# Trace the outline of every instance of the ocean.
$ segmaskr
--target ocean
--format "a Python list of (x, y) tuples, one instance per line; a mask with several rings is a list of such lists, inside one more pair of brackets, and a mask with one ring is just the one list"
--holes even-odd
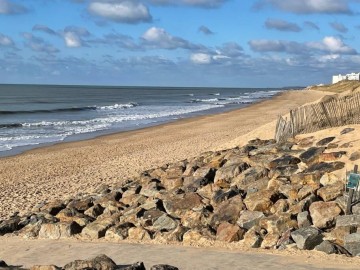
[(92, 138), (97, 136), (121, 131), (132, 130), (168, 122), (178, 119), (221, 112), (243, 107), (258, 101), (270, 98), (284, 89), (256, 89), (234, 88), (177, 88), (155, 87), (119, 87), (97, 86), (66, 86), (44, 85), (0, 85), (0, 156), (7, 156), (20, 153), (26, 150), (63, 141), (72, 141)]

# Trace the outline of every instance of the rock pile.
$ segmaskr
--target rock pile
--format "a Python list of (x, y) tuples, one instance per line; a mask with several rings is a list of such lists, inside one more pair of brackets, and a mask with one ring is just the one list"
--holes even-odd
[(215, 152), (208, 152), (198, 157), (192, 158), (146, 171), (134, 179), (124, 181), (112, 187), (103, 184), (92, 194), (83, 195), (79, 194), (71, 199), (40, 204), (36, 206), (32, 213), (20, 217), (16, 215), (0, 223), (0, 235), (14, 232), (25, 237), (34, 237), (56, 239), (74, 236), (95, 239), (104, 238), (110, 241), (130, 240), (170, 242), (175, 241), (187, 244), (210, 241), (241, 242), (247, 247), (271, 249), (287, 249), (294, 248), (310, 250), (314, 249), (328, 253), (340, 253), (354, 256), (360, 254), (360, 211), (352, 215), (345, 215), (344, 180), (337, 177), (335, 172), (344, 168), (345, 163), (338, 160), (343, 156), (351, 154), (341, 151), (337, 151), (338, 145), (333, 142), (334, 136), (316, 142), (310, 137), (300, 140), (289, 141), (281, 145), (276, 144), (273, 140), (252, 140), (246, 146)]
[[(129, 265), (118, 265), (110, 258), (105, 255), (100, 255), (93, 258), (85, 260), (76, 260), (67, 264), (63, 267), (59, 267), (55, 265), (36, 265), (29, 268), (29, 270), (82, 270), (86, 269), (99, 270), (146, 270), (143, 262), (139, 262)], [(178, 270), (178, 268), (176, 267), (164, 264), (155, 265), (150, 268), (150, 270)], [(8, 266), (5, 262), (0, 260), (0, 269), (26, 269), (16, 266)]]

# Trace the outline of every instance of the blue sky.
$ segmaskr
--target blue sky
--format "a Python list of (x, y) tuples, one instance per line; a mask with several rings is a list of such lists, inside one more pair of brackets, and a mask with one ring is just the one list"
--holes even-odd
[(322, 83), (330, 83), (332, 74), (355, 72), (360, 72), (359, 38), (360, 30), (360, 0), (168, 0), (0, 0), (0, 83), (25, 83), (105, 85), (249, 87), (305, 86)]

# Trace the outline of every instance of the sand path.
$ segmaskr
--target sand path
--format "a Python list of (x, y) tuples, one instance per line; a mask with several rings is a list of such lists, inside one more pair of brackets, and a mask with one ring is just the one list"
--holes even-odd
[[(29, 210), (37, 203), (63, 197), (81, 192), (88, 192), (101, 183), (112, 184), (126, 179), (141, 171), (170, 162), (187, 158), (232, 142), (237, 143), (237, 138), (263, 125), (274, 121), (279, 114), (287, 113), (291, 109), (308, 102), (314, 101), (322, 97), (326, 93), (315, 91), (290, 91), (263, 102), (241, 109), (225, 113), (181, 120), (172, 123), (140, 130), (120, 133), (79, 142), (65, 143), (33, 150), (17, 156), (0, 159), (0, 220), (17, 211), (23, 212)], [(274, 129), (274, 123), (261, 129), (262, 134), (266, 134), (269, 138), (273, 137)]]
[(360, 258), (348, 258), (344, 256), (334, 255), (329, 256), (318, 252), (293, 252), (292, 254), (284, 252), (268, 251), (268, 253), (258, 252), (255, 250), (249, 251), (208, 248), (199, 249), (194, 247), (129, 244), (99, 243), (53, 240), (26, 240), (15, 238), (0, 238), (2, 245), (0, 245), (0, 259), (4, 260), (10, 265), (22, 265), (26, 268), (36, 264), (44, 265), (51, 264), (62, 266), (75, 259), (86, 259), (101, 254), (105, 254), (110, 257), (118, 264), (130, 264), (139, 261), (143, 261), (147, 267), (157, 264), (168, 264), (176, 266), (182, 270), (191, 269), (200, 269), (202, 270), (211, 269), (276, 270), (281, 269), (294, 270), (309, 269), (357, 269), (360, 262)]

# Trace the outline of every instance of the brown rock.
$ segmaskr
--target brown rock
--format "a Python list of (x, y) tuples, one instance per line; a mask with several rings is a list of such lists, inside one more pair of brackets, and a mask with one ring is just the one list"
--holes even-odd
[(260, 247), (263, 240), (263, 238), (261, 234), (257, 231), (260, 229), (253, 227), (251, 229), (246, 232), (244, 236), (243, 245), (250, 248), (258, 248)]
[(53, 239), (68, 238), (72, 236), (81, 232), (81, 228), (78, 224), (74, 222), (68, 223), (58, 222), (60, 223), (48, 224), (42, 224), (39, 233), (39, 238)]
[(283, 213), (281, 214), (268, 216), (261, 219), (259, 223), (260, 227), (264, 229), (269, 233), (274, 234), (281, 235), (285, 232), (291, 229), (297, 228), (297, 221), (292, 219), (292, 215), (288, 213)]
[(228, 222), (232, 224), (235, 224), (238, 219), (240, 215), (240, 211), (244, 209), (244, 205), (242, 201), (241, 196), (238, 195), (220, 204), (215, 210), (211, 220), (211, 226), (215, 229), (223, 222)]
[(259, 211), (265, 213), (270, 213), (270, 209), (273, 205), (273, 202), (278, 195), (278, 192), (274, 190), (261, 190), (261, 191), (254, 193), (248, 194), (245, 199), (244, 202), (248, 210), (253, 211)]
[(338, 182), (335, 184), (326, 186), (321, 188), (317, 191), (317, 195), (322, 198), (322, 200), (326, 202), (329, 201), (335, 200), (338, 197), (342, 195), (344, 190), (344, 186), (342, 182)]
[(202, 208), (203, 204), (202, 203), (202, 199), (198, 194), (194, 193), (188, 193), (184, 195), (171, 196), (167, 198), (163, 201), (164, 207), (166, 211), (169, 215), (177, 218), (181, 218), (187, 210), (190, 210), (196, 208)]
[(139, 227), (133, 227), (128, 230), (128, 238), (131, 240), (141, 241), (142, 240), (151, 240), (151, 237), (148, 231), (143, 228)]
[(162, 178), (162, 183), (165, 188), (165, 189), (170, 190), (178, 188), (182, 186), (184, 181), (182, 177), (179, 177), (175, 178)]
[(30, 270), (58, 270), (62, 269), (62, 268), (55, 265), (35, 265), (31, 267), (30, 266)]
[(242, 172), (248, 168), (250, 168), (248, 164), (244, 162), (241, 163), (228, 166), (226, 166), (226, 165), (218, 170), (217, 171), (215, 175), (214, 184), (222, 188), (229, 188), (232, 182), (232, 180)]
[(220, 241), (229, 242), (233, 242), (238, 241), (242, 239), (245, 233), (245, 230), (240, 228), (239, 226), (231, 224), (227, 222), (223, 222), (218, 226), (216, 236), (216, 240)]
[(261, 248), (268, 249), (272, 249), (276, 247), (279, 239), (280, 237), (281, 236), (276, 233), (268, 233), (264, 238), (261, 244)]
[(105, 234), (105, 238), (106, 240), (115, 241), (123, 240), (127, 238), (128, 236), (128, 230), (131, 228), (135, 227), (134, 224), (127, 222), (126, 223), (120, 224), (112, 227), (107, 230)]
[(314, 226), (315, 226), (320, 229), (325, 229), (333, 227), (335, 225), (335, 221), (336, 217), (340, 215), (342, 211), (340, 207), (334, 202), (315, 202), (310, 205), (309, 210)]
[(115, 221), (112, 217), (108, 217), (106, 218), (100, 218), (93, 222), (87, 225), (82, 231), (82, 235), (88, 237), (92, 239), (96, 239), (104, 237), (107, 230), (116, 223), (116, 219)]

